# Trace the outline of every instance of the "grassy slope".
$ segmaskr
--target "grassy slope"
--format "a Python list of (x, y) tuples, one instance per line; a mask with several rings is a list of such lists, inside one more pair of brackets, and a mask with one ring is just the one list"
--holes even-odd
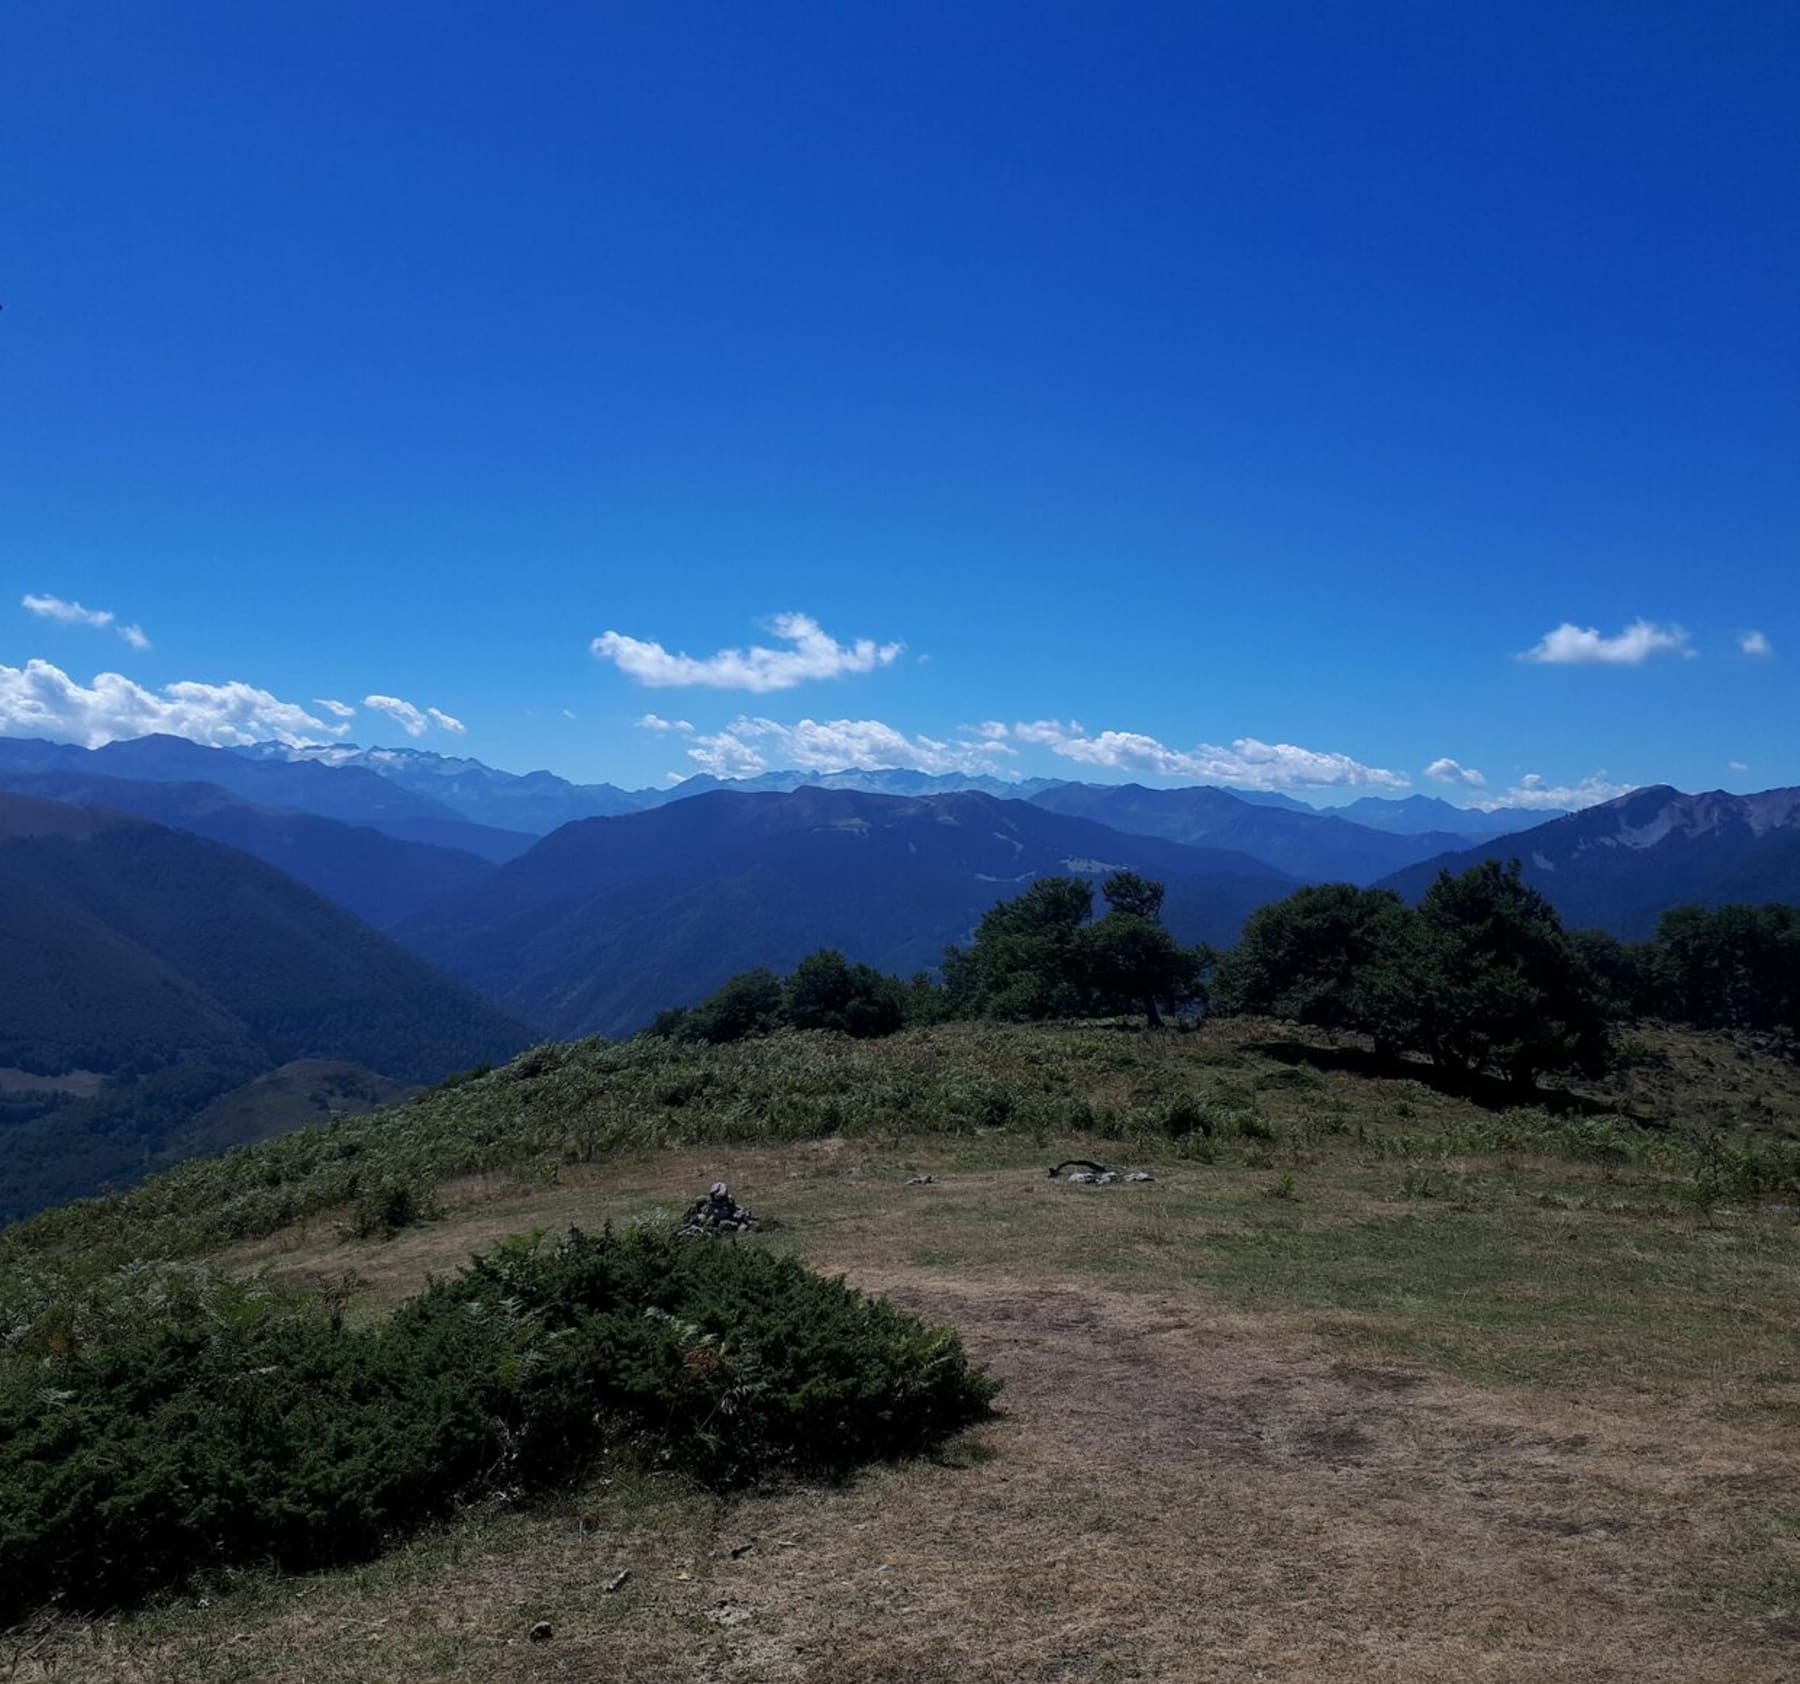
[[(1800, 1118), (1793, 1068), (1724, 1041), (1651, 1034), (1615, 1096), (1662, 1127), (1488, 1112), (1412, 1080), (1377, 1079), (1268, 1056), (1269, 1026), (1221, 1025), (1192, 1036), (964, 1026), (863, 1046), (806, 1037), (755, 1047), (674, 1052), (652, 1045), (539, 1051), (508, 1072), (165, 1176), (139, 1193), (12, 1230), (0, 1248), (16, 1264), (209, 1251), (317, 1279), (359, 1275), (371, 1315), (496, 1233), (667, 1213), (719, 1172), (783, 1228), (765, 1238), (956, 1324), (1009, 1381), (1008, 1420), (975, 1436), (961, 1469), (902, 1468), (836, 1492), (794, 1492), (723, 1511), (662, 1481), (595, 1488), (550, 1513), (490, 1516), (357, 1573), (236, 1588), (211, 1605), (49, 1634), (67, 1676), (297, 1679), (534, 1677), (561, 1659), (582, 1678), (906, 1679), (1207, 1677), (1769, 1679), (1789, 1677), (1800, 1604), (1800, 1364), (1791, 1317), (1800, 1278), (1790, 1193), (1756, 1202), (1719, 1165), (1737, 1137), (1780, 1135)], [(438, 1183), (445, 1217), (375, 1246), (344, 1241), (334, 1225), (350, 1173)], [(1154, 1167), (1149, 1187), (1082, 1189), (1049, 1184), (1042, 1166), (1076, 1150)], [(1214, 1132), (1174, 1144), (1155, 1126), (1184, 1100)], [(522, 1641), (539, 1616), (558, 1628), (551, 1651)], [(629, 1593), (601, 1588), (628, 1564)]]
[(269, 1139), (340, 1116), (358, 1116), (405, 1101), (417, 1087), (396, 1081), (359, 1065), (337, 1060), (301, 1059), (283, 1065), (219, 1096), (169, 1137), (162, 1148), (171, 1163)]

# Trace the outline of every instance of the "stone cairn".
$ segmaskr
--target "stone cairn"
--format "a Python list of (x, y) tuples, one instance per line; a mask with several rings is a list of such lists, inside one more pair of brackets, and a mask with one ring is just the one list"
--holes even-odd
[(1073, 1184), (1094, 1185), (1110, 1185), (1118, 1182), (1135, 1183), (1149, 1182), (1155, 1178), (1150, 1172), (1141, 1170), (1120, 1171), (1091, 1160), (1066, 1160), (1048, 1170), (1049, 1178)]
[(676, 1237), (687, 1238), (716, 1238), (751, 1231), (757, 1226), (752, 1211), (734, 1200), (727, 1184), (721, 1181), (713, 1183), (708, 1195), (696, 1201), (687, 1209)]

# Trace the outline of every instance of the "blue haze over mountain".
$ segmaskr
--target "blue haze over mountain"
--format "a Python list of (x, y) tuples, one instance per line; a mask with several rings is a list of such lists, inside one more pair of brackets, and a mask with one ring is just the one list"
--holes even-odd
[(1665, 785), (1642, 788), (1620, 798), (1469, 849), (1436, 857), (1391, 875), (1384, 883), (1414, 900), (1424, 893), (1440, 870), (1458, 872), (1487, 859), (1519, 859), (1524, 879), (1548, 898), (1571, 927), (1598, 927), (1628, 940), (1649, 937), (1663, 912), (1674, 906), (1800, 902), (1800, 788), (1776, 789), (1746, 796), (1721, 791), (1687, 794)]
[(1297, 880), (1244, 854), (1127, 835), (1086, 820), (971, 791), (912, 798), (809, 787), (790, 793), (711, 792), (640, 813), (568, 825), (467, 893), (450, 896), (398, 927), (400, 939), (516, 1014), (556, 1034), (614, 1033), (642, 1026), (660, 1007), (693, 1001), (741, 970), (762, 964), (783, 970), (820, 946), (903, 975), (936, 965), (947, 943), (966, 939), (983, 912), (1042, 876), (1073, 873), (1095, 879), (1125, 867), (1166, 882), (1165, 921), (1184, 940), (1230, 941), (1251, 909), (1291, 891)]

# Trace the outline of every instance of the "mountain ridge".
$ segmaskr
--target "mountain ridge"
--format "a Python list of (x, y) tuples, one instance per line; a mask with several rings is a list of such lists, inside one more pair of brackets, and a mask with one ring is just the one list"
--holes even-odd
[(365, 768), (258, 759), (165, 734), (113, 741), (94, 749), (40, 739), (0, 737), (0, 770), (9, 773), (84, 773), (142, 782), (211, 783), (253, 804), (308, 813), (342, 823), (373, 828), (396, 839), (452, 846), (493, 862), (518, 855), (532, 838), (472, 823), (441, 803), (416, 794)]
[(1440, 870), (1457, 872), (1488, 859), (1519, 859), (1523, 878), (1546, 895), (1571, 926), (1600, 928), (1627, 940), (1650, 936), (1662, 912), (1684, 903), (1714, 906), (1739, 902), (1800, 901), (1800, 787), (1771, 789), (1743, 797), (1719, 790), (1687, 794), (1667, 785), (1651, 785), (1536, 827), (1410, 866), (1382, 881), (1411, 900), (1421, 895)]
[(1166, 920), (1183, 939), (1228, 940), (1250, 910), (1297, 887), (1296, 879), (1246, 856), (1138, 837), (976, 792), (909, 798), (807, 787), (787, 794), (716, 791), (646, 812), (567, 825), (497, 872), (475, 895), (447, 897), (395, 929), (397, 938), (514, 1011), (558, 1033), (616, 1032), (639, 1026), (662, 1008), (695, 1000), (738, 970), (761, 964), (784, 969), (817, 947), (839, 947), (851, 958), (903, 973), (935, 965), (945, 944), (966, 937), (981, 913), (1041, 875), (1074, 871), (1094, 878), (1126, 866), (1167, 882)]
[(214, 784), (130, 780), (80, 772), (21, 773), (0, 767), (0, 790), (131, 814), (237, 848), (284, 872), (379, 928), (389, 926), (442, 894), (477, 883), (494, 870), (494, 864), (464, 851), (398, 839), (370, 826), (357, 826), (292, 809), (264, 807), (247, 801)]
[(1159, 790), (1138, 784), (1102, 785), (1065, 783), (1033, 796), (1033, 804), (1059, 813), (1082, 816), (1132, 834), (1152, 835), (1183, 844), (1233, 848), (1302, 879), (1368, 882), (1418, 860), (1466, 844), (1466, 838), (1452, 835), (1399, 835), (1371, 829), (1328, 814), (1246, 802), (1229, 790), (1203, 785)]
[(10, 1105), (0, 1177), (0, 1218), (143, 1172), (168, 1134), (213, 1098), (274, 1066), (314, 1056), (348, 1062), (397, 1080), (416, 1082), (516, 1052), (532, 1038), (523, 1026), (325, 897), (245, 852), (129, 813), (0, 792), (0, 995), (10, 1007), (0, 1020), (0, 1065), (50, 1077), (74, 1069), (104, 1078), (99, 1091)]

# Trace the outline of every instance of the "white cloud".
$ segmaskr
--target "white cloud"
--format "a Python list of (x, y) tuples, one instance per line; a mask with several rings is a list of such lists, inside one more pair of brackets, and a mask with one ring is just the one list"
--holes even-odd
[(1042, 720), (1034, 722), (1021, 722), (1012, 726), (1010, 734), (1019, 741), (1042, 746), (1054, 746), (1084, 735), (1084, 729), (1078, 721), (1063, 722), (1059, 720)]
[(1011, 735), (1018, 740), (1045, 746), (1064, 758), (1109, 769), (1267, 790), (1347, 786), (1402, 788), (1411, 784), (1406, 775), (1362, 764), (1343, 754), (1310, 750), (1288, 744), (1268, 744), (1251, 737), (1238, 738), (1228, 747), (1202, 743), (1189, 750), (1171, 748), (1151, 736), (1107, 730), (1091, 736), (1077, 722), (1044, 720), (1014, 724)]
[(931, 773), (995, 771), (999, 757), (1013, 752), (998, 744), (942, 741), (922, 735), (910, 736), (878, 720), (799, 721), (790, 725), (759, 717), (741, 716), (715, 734), (693, 733), (688, 756), (704, 770), (720, 777), (745, 777), (772, 769), (827, 770), (901, 768)]
[(371, 694), (363, 698), (363, 706), (388, 714), (410, 737), (419, 737), (426, 731), (428, 723), (423, 713), (416, 707), (400, 698)]
[(1544, 636), (1533, 648), (1520, 654), (1519, 660), (1536, 664), (1576, 664), (1634, 666), (1659, 653), (1676, 653), (1692, 657), (1688, 633), (1678, 625), (1659, 625), (1638, 617), (1616, 636), (1604, 638), (1595, 627), (1582, 628), (1566, 621)]
[(109, 627), (116, 616), (110, 611), (88, 609), (79, 603), (49, 595), (27, 594), (22, 599), (22, 606), (34, 615), (68, 624), (80, 624), (98, 628)]
[(726, 649), (704, 659), (669, 651), (661, 644), (609, 631), (591, 641), (591, 652), (598, 658), (612, 661), (623, 673), (650, 687), (696, 686), (764, 693), (791, 688), (805, 682), (867, 672), (894, 662), (903, 650), (901, 642), (879, 644), (865, 638), (847, 646), (837, 643), (808, 614), (788, 613), (774, 616), (768, 624), (776, 639), (792, 646), (778, 650), (756, 645), (746, 650)]
[(1742, 653), (1755, 659), (1767, 659), (1773, 656), (1772, 644), (1766, 634), (1759, 630), (1750, 630), (1740, 635), (1739, 646)]
[(341, 719), (347, 719), (354, 716), (356, 709), (350, 705), (338, 700), (326, 698), (314, 698), (314, 705)]
[(1611, 800), (1628, 793), (1638, 786), (1610, 781), (1604, 771), (1600, 771), (1572, 785), (1550, 786), (1539, 773), (1529, 773), (1501, 796), (1475, 804), (1479, 810), (1491, 810), (1505, 807), (1578, 810)]
[(1746, 772), (1750, 770), (1749, 764), (1736, 760), (1732, 760), (1728, 762), (1728, 769), (1737, 772)]
[(1439, 782), (1477, 788), (1486, 786), (1486, 778), (1479, 770), (1461, 766), (1454, 758), (1440, 757), (1425, 768), (1425, 775)]
[(431, 725), (455, 734), (464, 734), (466, 729), (462, 722), (432, 706), (422, 710), (405, 700), (395, 697), (370, 694), (363, 699), (363, 706), (385, 713), (395, 721), (409, 737), (416, 738), (423, 735)]
[(345, 726), (328, 726), (301, 707), (241, 681), (216, 684), (177, 682), (152, 691), (116, 673), (100, 673), (86, 688), (51, 663), (33, 659), (21, 668), (0, 665), (0, 731), (96, 747), (113, 740), (164, 732), (213, 746), (236, 746), (274, 739), (297, 747), (343, 733)]
[(80, 603), (45, 594), (28, 593), (21, 598), (21, 605), (32, 614), (66, 624), (87, 626), (100, 629), (113, 627), (121, 638), (137, 651), (150, 649), (150, 640), (139, 625), (115, 625), (116, 617), (112, 611), (88, 609)]
[(638, 728), (660, 733), (678, 732), (691, 734), (695, 729), (691, 723), (685, 720), (668, 720), (652, 712), (644, 714), (635, 722)]

